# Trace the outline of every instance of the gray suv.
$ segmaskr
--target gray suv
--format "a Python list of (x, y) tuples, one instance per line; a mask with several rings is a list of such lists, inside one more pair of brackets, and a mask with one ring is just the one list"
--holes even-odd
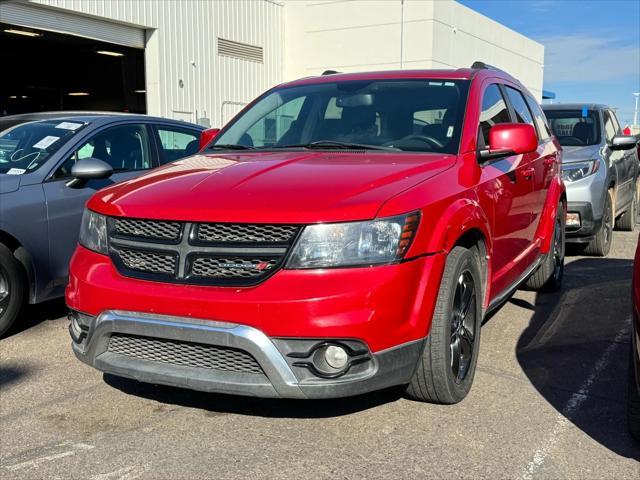
[(138, 176), (161, 164), (194, 154), (199, 150), (202, 126), (144, 115), (48, 112), (0, 118), (0, 336), (13, 323), (25, 301), (36, 303), (62, 296), (67, 282), (69, 261), (76, 246), (85, 201), (100, 188)]
[(555, 104), (543, 106), (543, 110), (556, 137), (563, 148), (563, 179), (566, 186), (568, 201), (566, 220), (566, 241), (585, 245), (585, 253), (597, 256), (606, 256), (610, 250), (614, 227), (626, 231), (632, 231), (636, 222), (638, 194), (637, 182), (639, 171), (635, 137), (622, 135), (620, 126), (614, 111), (607, 106), (588, 104)]

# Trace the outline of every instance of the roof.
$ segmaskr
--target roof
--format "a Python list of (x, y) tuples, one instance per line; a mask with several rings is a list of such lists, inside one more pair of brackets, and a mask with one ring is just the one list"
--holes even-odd
[(335, 73), (303, 78), (283, 83), (277, 87), (286, 87), (311, 84), (371, 80), (391, 80), (424, 79), (471, 80), (477, 75), (485, 75), (494, 77), (507, 78), (517, 83), (521, 83), (507, 72), (491, 67), (488, 68), (434, 69), (412, 70), (391, 70), (350, 73)]
[(204, 129), (205, 127), (180, 120), (171, 119), (160, 117), (156, 117), (143, 114), (137, 114), (118, 112), (92, 111), (48, 111), (46, 112), (36, 112), (12, 115), (0, 117), (0, 126), (8, 125), (15, 125), (29, 121), (36, 121), (50, 119), (59, 119), (72, 118), (86, 122), (94, 121), (97, 119), (119, 118), (151, 120), (161, 122), (167, 122), (175, 124), (183, 124)]
[(576, 102), (572, 103), (562, 103), (546, 104), (542, 106), (544, 110), (560, 110), (575, 109), (579, 110), (586, 107), (588, 109), (592, 110), (596, 110), (609, 109), (610, 107), (606, 105), (601, 104), (587, 103), (579, 103)]

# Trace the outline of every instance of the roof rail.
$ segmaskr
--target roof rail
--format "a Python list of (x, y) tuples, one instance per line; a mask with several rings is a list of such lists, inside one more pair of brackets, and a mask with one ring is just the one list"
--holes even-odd
[(471, 69), (483, 69), (499, 71), (503, 72), (505, 71), (501, 69), (487, 63), (479, 61), (476, 61), (471, 65)]
[(321, 75), (330, 75), (342, 73), (334, 70), (324, 70)]

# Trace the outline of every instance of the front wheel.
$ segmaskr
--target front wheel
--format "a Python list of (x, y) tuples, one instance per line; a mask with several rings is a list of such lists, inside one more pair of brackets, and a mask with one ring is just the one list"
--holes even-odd
[(18, 315), (23, 304), (25, 293), (25, 286), (24, 275), (22, 267), (9, 249), (0, 243), (0, 337), (4, 334), (14, 322)]
[(423, 352), (413, 377), (406, 391), (408, 397), (415, 400), (444, 404), (458, 403), (466, 397), (472, 385), (478, 357), (482, 317), (482, 287), (480, 269), (478, 259), (470, 250), (456, 246), (448, 255), (440, 287), (429, 335), (426, 339)]
[(551, 292), (559, 290), (562, 285), (564, 270), (565, 248), (565, 215), (563, 202), (559, 202), (554, 227), (552, 242), (552, 249), (547, 255), (544, 261), (531, 277), (527, 280), (525, 285), (528, 289), (547, 292)]

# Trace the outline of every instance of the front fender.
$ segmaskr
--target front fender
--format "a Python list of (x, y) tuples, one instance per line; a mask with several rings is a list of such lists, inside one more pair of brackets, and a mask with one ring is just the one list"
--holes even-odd
[(541, 250), (542, 253), (547, 253), (551, 250), (554, 227), (559, 202), (562, 200), (566, 213), (567, 202), (565, 185), (559, 176), (555, 176), (548, 191), (546, 199), (536, 233), (536, 238), (540, 240)]

